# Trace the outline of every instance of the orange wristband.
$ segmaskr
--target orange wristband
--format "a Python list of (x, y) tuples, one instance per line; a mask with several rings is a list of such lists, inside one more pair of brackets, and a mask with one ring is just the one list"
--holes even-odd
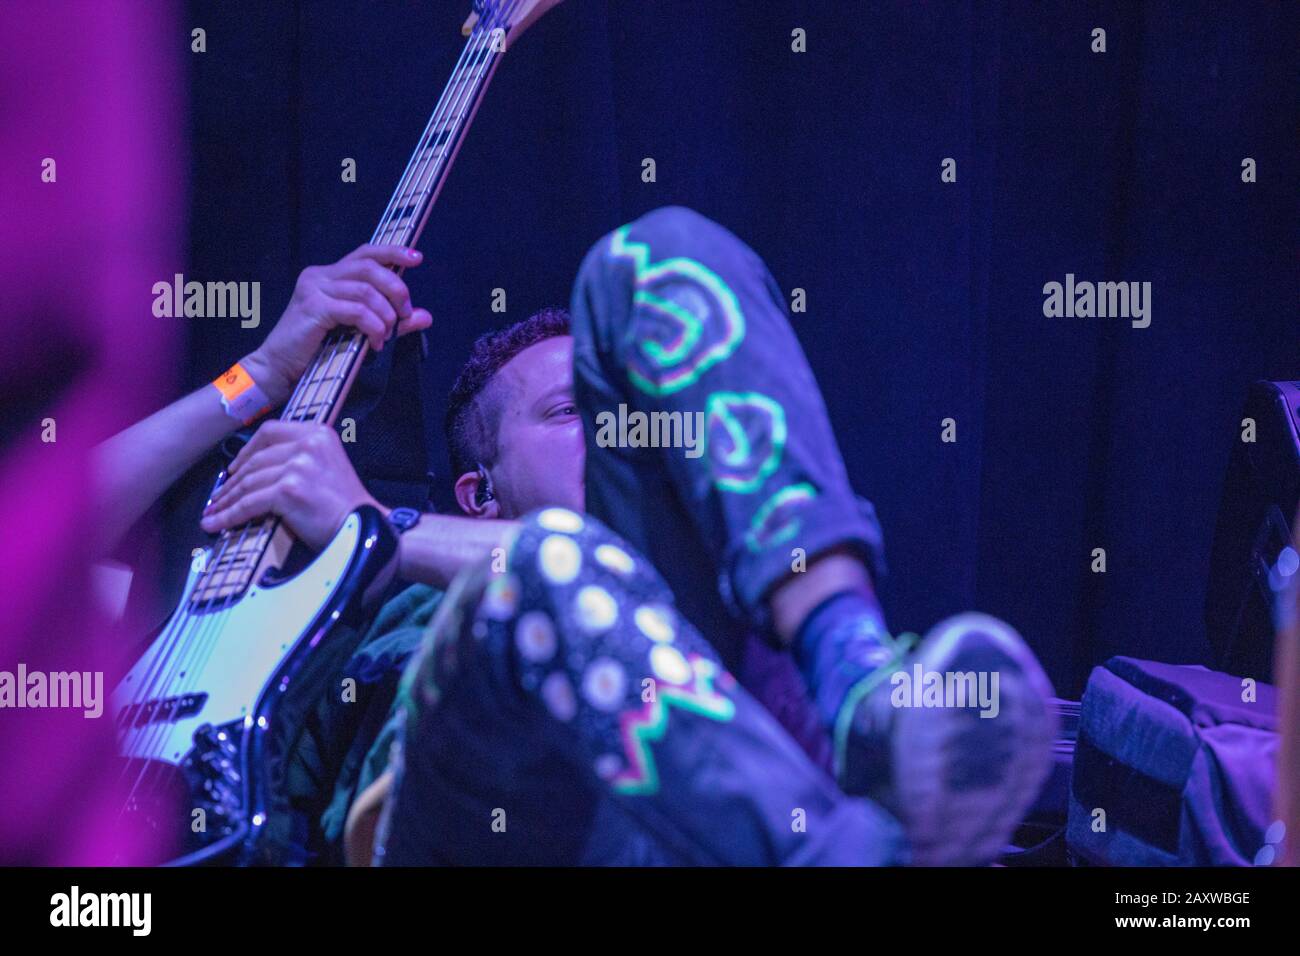
[(236, 363), (228, 371), (217, 377), (212, 384), (220, 392), (223, 407), (227, 414), (246, 425), (251, 423), (271, 409), (271, 404), (268, 398), (240, 363)]

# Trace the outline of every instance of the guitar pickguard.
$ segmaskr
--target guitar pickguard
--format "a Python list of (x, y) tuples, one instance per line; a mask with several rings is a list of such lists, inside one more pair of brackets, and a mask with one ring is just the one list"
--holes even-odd
[[(118, 724), (119, 751), (127, 761), (128, 808), (134, 815), (164, 820), (146, 822), (167, 843), (179, 834), (186, 854), (237, 836), (246, 848), (264, 821), (265, 781), (262, 741), (275, 722), (275, 706), (304, 658), (348, 612), (377, 591), (396, 546), (393, 534), (375, 509), (367, 507), (351, 514), (333, 540), (297, 576), (269, 586), (257, 582), (228, 608), (194, 616), (188, 609), (189, 592), (197, 575), (192, 573), (176, 613), (114, 692), (113, 705)], [(195, 810), (201, 810), (202, 830), (194, 831)]]

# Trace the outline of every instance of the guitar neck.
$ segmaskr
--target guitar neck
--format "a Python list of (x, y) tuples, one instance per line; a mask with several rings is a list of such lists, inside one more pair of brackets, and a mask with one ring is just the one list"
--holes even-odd
[[(478, 20), (474, 25), (458, 63), (370, 240), (374, 244), (415, 246), (505, 48), (505, 31), (489, 21)], [(327, 336), (280, 416), (283, 420), (334, 423), (369, 346), (364, 336), (354, 330), (340, 329)], [(400, 275), (404, 270), (399, 266), (393, 270)]]

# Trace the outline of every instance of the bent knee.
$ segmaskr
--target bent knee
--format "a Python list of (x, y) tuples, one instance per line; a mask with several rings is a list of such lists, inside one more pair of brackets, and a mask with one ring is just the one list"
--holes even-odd
[(732, 247), (748, 249), (737, 236), (722, 225), (691, 208), (683, 206), (663, 206), (644, 214), (627, 227), (635, 237), (649, 244), (657, 261), (680, 256), (697, 259), (708, 258), (719, 250)]
[(722, 226), (690, 207), (678, 205), (668, 205), (659, 207), (644, 214), (630, 225), (634, 228), (661, 230), (672, 232), (694, 233), (703, 230), (721, 230)]
[[(723, 226), (691, 208), (677, 205), (671, 205), (657, 208), (605, 235), (591, 247), (584, 261), (584, 272), (608, 264), (611, 252), (630, 236), (635, 241), (649, 246), (656, 261), (681, 256), (697, 259), (701, 252), (717, 248), (719, 244), (743, 244), (737, 237)], [(616, 255), (612, 258), (617, 261), (622, 256)]]

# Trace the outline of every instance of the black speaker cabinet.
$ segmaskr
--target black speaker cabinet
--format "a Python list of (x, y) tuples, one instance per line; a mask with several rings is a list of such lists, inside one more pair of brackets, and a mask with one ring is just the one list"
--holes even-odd
[(1206, 605), (1207, 635), (1216, 656), (1214, 669), (1272, 682), (1274, 619), (1274, 591), (1269, 578), (1279, 560), (1291, 566), (1296, 562), (1292, 526), (1300, 499), (1300, 382), (1257, 382), (1250, 390), (1241, 416), (1254, 422), (1254, 442), (1238, 439), (1231, 454), (1215, 528)]

